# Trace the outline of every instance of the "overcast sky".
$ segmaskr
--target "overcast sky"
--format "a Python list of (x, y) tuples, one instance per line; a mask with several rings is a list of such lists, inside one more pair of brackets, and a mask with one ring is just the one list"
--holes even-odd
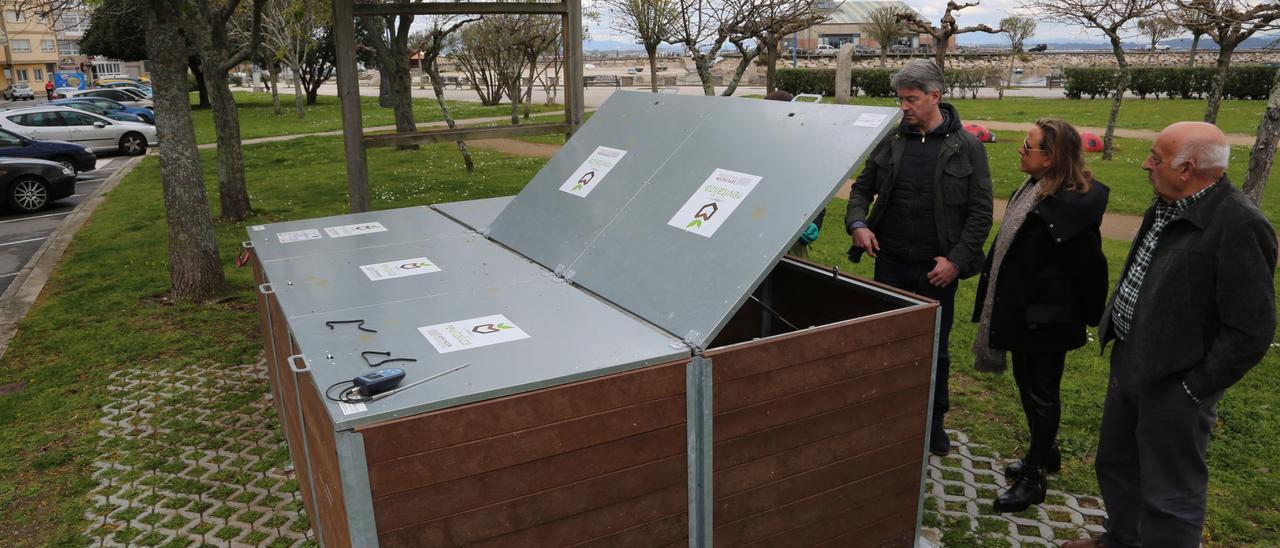
[[(960, 26), (987, 24), (994, 28), (999, 27), (999, 20), (1007, 16), (1018, 14), (1017, 7), (1020, 0), (981, 0), (981, 4), (955, 13)], [(1081, 28), (1054, 24), (1038, 20), (1037, 33), (1027, 42), (1032, 43), (1036, 40), (1061, 40), (1066, 39), (1079, 40), (1100, 39), (1100, 33), (1085, 33)], [(597, 41), (610, 40), (631, 43), (631, 39), (618, 33), (610, 27), (610, 14), (603, 13), (600, 23), (588, 22), (592, 39)], [(921, 13), (935, 25), (941, 17), (946, 7), (946, 0), (903, 0), (909, 5)], [(1003, 42), (1003, 36), (988, 35), (981, 33), (971, 33), (958, 36), (959, 43), (966, 44)], [(1141, 38), (1133, 37), (1135, 41)]]

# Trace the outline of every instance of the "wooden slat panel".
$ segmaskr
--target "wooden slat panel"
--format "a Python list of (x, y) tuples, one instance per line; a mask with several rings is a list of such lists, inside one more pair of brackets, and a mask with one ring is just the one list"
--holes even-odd
[[(789, 529), (789, 524), (802, 521), (818, 509), (827, 508), (851, 508), (866, 500), (884, 500), (889, 494), (905, 489), (912, 481), (913, 476), (919, 482), (921, 461), (919, 459), (859, 481), (839, 486), (809, 498), (778, 507), (772, 511), (733, 523), (715, 527), (715, 545), (735, 546)], [(913, 513), (916, 505), (913, 501), (910, 508)]]
[(796, 393), (754, 405), (715, 415), (715, 425), (713, 434), (717, 442), (727, 441), (737, 437), (839, 409), (873, 398), (889, 398), (882, 409), (922, 409), (928, 394), (928, 379), (914, 379), (908, 375), (898, 375), (896, 369), (889, 373), (882, 372), (877, 375), (858, 377), (815, 389)]
[[(799, 392), (829, 385), (847, 379), (862, 376), (867, 380), (857, 385), (865, 389), (878, 389), (885, 370), (892, 368), (896, 375), (906, 376), (909, 380), (929, 379), (933, 352), (931, 335), (922, 335), (908, 339), (904, 339), (846, 354), (834, 355), (793, 366), (723, 382), (714, 380), (714, 413), (723, 413), (742, 407)], [(732, 370), (743, 362), (754, 361), (749, 354), (743, 353), (730, 357), (713, 359), (713, 371)]]
[(357, 429), (364, 439), (367, 460), (371, 465), (396, 458), (596, 413), (611, 409), (684, 393), (685, 369), (688, 360), (681, 361), (579, 382), (567, 385), (465, 405), (423, 415), (390, 421)]
[[(919, 493), (901, 490), (888, 493), (884, 498), (868, 501), (862, 505), (819, 520), (794, 523), (790, 529), (754, 542), (747, 546), (765, 548), (802, 547), (814, 546), (825, 540), (833, 541), (850, 533), (858, 533), (847, 538), (848, 542), (839, 546), (872, 546), (903, 532), (902, 525), (897, 519), (901, 513), (914, 518), (914, 509), (910, 509), (918, 500)], [(909, 537), (914, 535), (914, 519), (911, 519), (906, 532)], [(876, 529), (884, 529), (883, 535), (876, 535)], [(902, 508), (909, 508), (905, 513)]]
[(271, 335), (274, 349), (278, 389), (272, 396), (280, 400), (280, 421), (288, 442), (290, 455), (305, 507), (314, 513), (316, 506), (316, 501), (311, 486), (311, 471), (304, 443), (302, 411), (299, 407), (297, 378), (286, 365), (287, 357), (296, 353), (296, 346), (290, 334), (283, 312), (275, 295), (267, 295), (267, 302), (273, 318)]
[[(716, 525), (730, 528), (738, 521), (755, 519), (785, 505), (801, 501), (835, 487), (855, 482), (906, 462), (919, 461), (923, 450), (923, 443), (918, 439), (903, 440), (902, 431), (893, 431), (894, 423), (881, 423), (885, 426), (865, 429), (845, 439), (827, 440), (814, 444), (808, 450), (764, 460), (773, 461), (754, 466), (755, 470), (745, 470), (738, 476), (748, 476), (755, 480), (753, 488), (727, 496), (717, 493), (715, 504)], [(813, 508), (808, 517), (812, 519), (840, 512), (843, 508)], [(761, 475), (759, 471), (771, 466), (788, 475), (776, 478)], [(882, 444), (873, 437), (877, 435), (885, 435), (892, 444), (878, 449), (866, 450)], [(834, 461), (822, 454), (825, 450), (844, 457)], [(797, 466), (808, 467), (799, 473), (794, 473)]]
[[(714, 469), (718, 470), (760, 458), (883, 421), (886, 414), (892, 413), (879, 399), (875, 399), (789, 423), (773, 428), (765, 429), (715, 444), (713, 453)], [(913, 414), (918, 417), (923, 430), (925, 412), (922, 399), (916, 409), (897, 407), (896, 412), (904, 414)], [(886, 398), (886, 401), (900, 402), (908, 400)], [(928, 387), (917, 387), (918, 391), (924, 392)]]
[(585, 542), (572, 545), (579, 547), (603, 548), (645, 546), (661, 546), (677, 543), (683, 548), (687, 546), (688, 530), (688, 515), (685, 511), (681, 513), (666, 517), (621, 531), (611, 535), (601, 537)]
[(433, 485), (373, 500), (378, 531), (387, 531), (437, 519), (483, 506), (569, 484), (596, 476), (608, 474), (629, 467), (673, 456), (684, 458), (686, 438), (685, 425), (681, 424), (523, 464)]
[(522, 547), (545, 546), (560, 546), (597, 538), (666, 516), (687, 511), (687, 488), (682, 475), (678, 484), (623, 503), (602, 507), (562, 520), (477, 543), (474, 546), (515, 546)]
[(321, 529), (325, 545), (341, 547), (351, 545), (347, 513), (343, 496), (342, 475), (337, 456), (335, 434), (332, 424), (327, 420), (328, 414), (310, 375), (304, 373), (298, 377), (299, 396), (305, 418), (304, 431), (308, 445), (307, 449), (315, 491), (314, 495), (315, 507), (308, 507), (313, 527)]
[(716, 472), (716, 510), (716, 524), (739, 520), (776, 506), (820, 492), (911, 460), (918, 460), (925, 449), (914, 424), (921, 418), (917, 415), (902, 415), (896, 418), (780, 453)]
[[(509, 540), (521, 538), (556, 539), (553, 544), (561, 545), (575, 538), (580, 540), (592, 538), (588, 528), (603, 534), (611, 530), (619, 530), (643, 521), (636, 515), (614, 512), (597, 512), (602, 508), (649, 499), (653, 501), (668, 499), (651, 494), (667, 487), (684, 491), (686, 472), (686, 458), (681, 454), (610, 474), (599, 475), (583, 481), (447, 517), (443, 519), (387, 532), (381, 536), (380, 544), (387, 546), (434, 546), (471, 544), (502, 535), (509, 535)], [(604, 522), (594, 518), (587, 524), (566, 524), (584, 521), (577, 516), (588, 513), (599, 513), (610, 521)], [(683, 505), (654, 506), (654, 511), (676, 512), (683, 511)]]
[(816, 545), (820, 547), (843, 548), (866, 546), (871, 547), (884, 547), (907, 548), (914, 546), (915, 522), (915, 509), (900, 512), (888, 518), (867, 526), (859, 530), (828, 540)]
[(373, 496), (379, 497), (518, 464), (682, 423), (685, 419), (685, 402), (683, 396), (675, 396), (489, 438), (370, 465), (370, 479)]
[[(827, 357), (849, 353), (857, 350), (933, 332), (936, 305), (928, 305), (888, 313), (872, 318), (864, 318), (841, 324), (812, 329), (708, 351), (706, 355), (713, 360), (716, 384)], [(733, 363), (733, 367), (722, 367), (718, 365), (722, 360)]]

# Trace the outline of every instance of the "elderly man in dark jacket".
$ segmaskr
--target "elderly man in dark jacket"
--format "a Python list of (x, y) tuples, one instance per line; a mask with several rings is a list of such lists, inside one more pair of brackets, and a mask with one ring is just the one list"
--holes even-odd
[(1208, 477), (1205, 457), (1218, 403), (1225, 391), (1261, 360), (1275, 336), (1276, 322), (1273, 280), (1277, 257), (1276, 233), (1257, 207), (1224, 178), (1230, 147), (1217, 127), (1200, 121), (1173, 124), (1159, 134), (1144, 165), (1158, 197), (1146, 213), (1119, 282), (1099, 327), (1103, 345), (1115, 341), (1095, 469), (1109, 515), (1103, 538), (1066, 542), (1065, 547), (1197, 547), (1201, 543)]
[[(877, 259), (874, 280), (940, 301), (941, 311), (932, 419), (929, 447), (934, 454), (944, 455), (951, 450), (942, 419), (949, 408), (949, 335), (953, 318), (954, 298), (958, 280), (979, 273), (984, 259), (983, 247), (992, 224), (992, 191), (987, 156), (982, 144), (963, 129), (960, 118), (953, 106), (941, 102), (942, 73), (932, 60), (915, 60), (890, 77), (903, 113), (902, 127), (879, 142), (851, 189), (845, 223), (853, 241), (848, 258), (857, 263), (864, 252)], [(867, 212), (874, 199), (875, 207)]]

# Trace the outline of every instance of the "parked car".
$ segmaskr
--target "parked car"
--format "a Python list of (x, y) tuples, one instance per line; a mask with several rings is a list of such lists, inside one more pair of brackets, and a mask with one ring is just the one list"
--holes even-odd
[(52, 104), (63, 104), (67, 101), (90, 102), (113, 112), (120, 111), (140, 117), (143, 121), (149, 124), (155, 124), (155, 114), (152, 109), (127, 106), (107, 98), (84, 96), (78, 96), (65, 99), (52, 100)]
[(6, 206), (13, 211), (23, 213), (35, 212), (47, 206), (50, 202), (71, 196), (75, 191), (76, 176), (74, 169), (46, 160), (23, 158), (0, 158), (0, 193)]
[(72, 94), (79, 91), (79, 88), (75, 87), (59, 87), (54, 89), (54, 98), (59, 99), (68, 97)]
[(129, 155), (140, 155), (145, 153), (148, 146), (155, 146), (157, 142), (156, 127), (144, 123), (113, 120), (94, 114), (57, 105), (11, 109), (0, 112), (0, 127), (30, 138), (65, 141), (84, 146), (96, 152), (117, 152)]
[(83, 99), (71, 99), (67, 100), (56, 100), (51, 103), (103, 116), (115, 120), (134, 122), (152, 123), (145, 117), (120, 109), (111, 109), (105, 106)]
[(86, 97), (98, 97), (110, 99), (127, 106), (146, 108), (153, 108), (153, 104), (150, 100), (140, 97), (140, 95), (134, 95), (123, 89), (115, 89), (96, 88), (78, 92), (72, 95), (71, 98)]
[(1033, 46), (1026, 51), (1031, 52), (1042, 52), (1047, 51), (1049, 45), (1042, 43)]
[(109, 89), (122, 89), (131, 92), (135, 91), (145, 98), (150, 99), (152, 98), (153, 94), (152, 88), (131, 82), (113, 82), (101, 85), (101, 87)]
[(0, 158), (31, 158), (52, 161), (72, 169), (77, 172), (96, 170), (96, 155), (90, 150), (83, 146), (61, 141), (47, 141), (28, 138), (0, 128)]
[(828, 44), (820, 44), (814, 50), (814, 55), (821, 57), (833, 57), (837, 54), (838, 50), (836, 47)]
[(10, 85), (4, 92), (4, 98), (7, 100), (17, 100), (21, 99), (30, 100), (34, 100), (35, 96), (33, 89), (31, 88), (29, 84), (20, 82)]

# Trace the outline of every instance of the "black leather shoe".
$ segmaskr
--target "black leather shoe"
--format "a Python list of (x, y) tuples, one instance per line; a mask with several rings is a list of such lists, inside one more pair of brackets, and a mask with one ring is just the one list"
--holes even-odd
[(937, 456), (945, 456), (950, 453), (951, 446), (949, 438), (941, 421), (933, 422), (929, 438), (929, 449), (931, 453)]
[(1035, 504), (1043, 503), (1045, 499), (1047, 488), (1044, 468), (1032, 466), (1026, 466), (1021, 475), (1010, 489), (1000, 495), (994, 502), (994, 508), (996, 512), (1007, 513), (1018, 512), (1026, 509)]
[[(1050, 453), (1047, 457), (1044, 468), (1047, 474), (1059, 473), (1061, 467), (1061, 452), (1056, 444)], [(1004, 472), (1006, 479), (1015, 480), (1021, 475), (1026, 463), (1024, 459), (1019, 460), (1006, 466)]]

